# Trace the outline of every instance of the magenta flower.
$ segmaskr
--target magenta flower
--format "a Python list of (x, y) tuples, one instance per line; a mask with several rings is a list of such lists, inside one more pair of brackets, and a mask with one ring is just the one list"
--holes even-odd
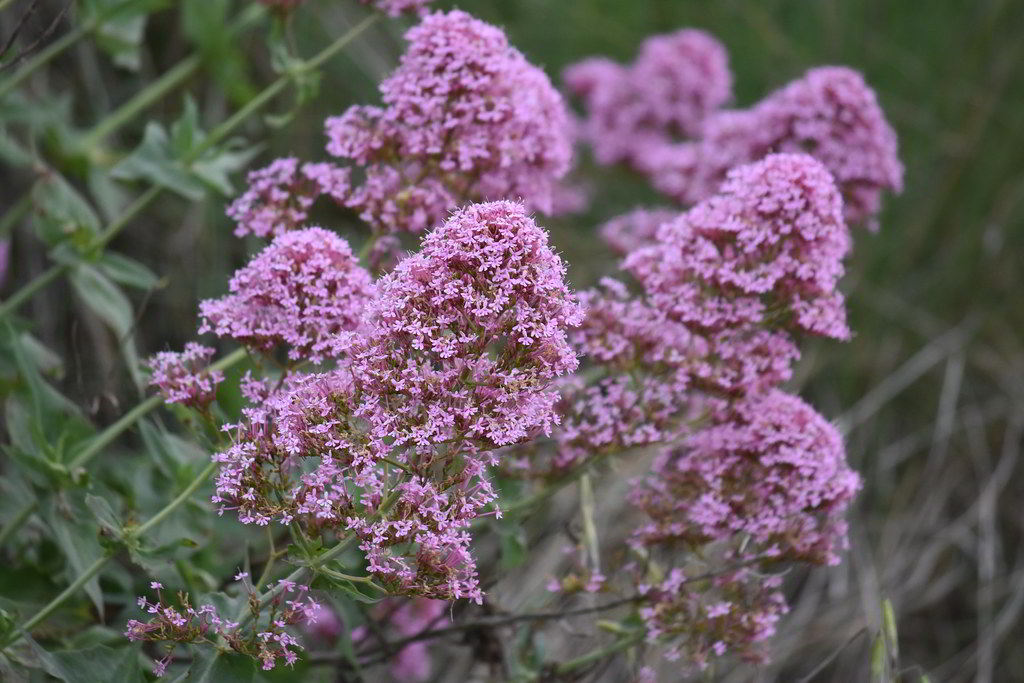
[(652, 147), (656, 148), (683, 138), (691, 138), (700, 134), (706, 118), (730, 99), (732, 80), (726, 52), (722, 45), (706, 32), (693, 29), (684, 29), (674, 33), (650, 37), (644, 42), (635, 61), (625, 66), (604, 58), (591, 58), (571, 66), (564, 72), (564, 79), (571, 91), (582, 98), (586, 115), (582, 124), (581, 136), (593, 147), (596, 159), (603, 164), (623, 162), (635, 163)]
[(276, 160), (267, 167), (248, 173), (249, 189), (228, 207), (227, 215), (238, 223), (234, 234), (241, 237), (249, 233), (259, 237), (275, 237), (285, 232), (303, 227), (310, 209), (317, 198), (325, 194), (340, 204), (349, 194), (349, 170), (335, 167), (328, 163), (305, 163), (300, 165), (296, 158), (284, 158)]
[(367, 302), (374, 295), (369, 273), (360, 267), (347, 242), (332, 232), (317, 227), (282, 234), (234, 275), (230, 283), (231, 294), (219, 299), (203, 301), (200, 305), (201, 331), (231, 337), (254, 349), (268, 352), (281, 343), (289, 347), (289, 357), (294, 360), (308, 359), (319, 364), (325, 357), (336, 357), (343, 351), (334, 344), (337, 333), (355, 328)]
[(168, 403), (178, 403), (197, 408), (204, 408), (216, 398), (216, 386), (224, 379), (223, 373), (217, 370), (209, 370), (207, 366), (215, 353), (214, 349), (192, 342), (186, 344), (183, 352), (159, 352), (147, 360), (152, 372), (149, 384), (158, 388)]
[(706, 120), (702, 138), (697, 142), (666, 146), (648, 151), (639, 165), (646, 171), (657, 189), (685, 203), (692, 203), (714, 194), (730, 169), (762, 158), (771, 152), (805, 152), (811, 154), (829, 170), (843, 194), (846, 218), (853, 223), (867, 222), (870, 227), (880, 208), (882, 191), (899, 192), (902, 188), (903, 168), (898, 156), (896, 135), (886, 120), (873, 91), (856, 71), (842, 67), (821, 67), (809, 71), (801, 78), (770, 95), (750, 109), (720, 112)]
[(682, 446), (664, 453), (655, 465), (654, 473), (635, 489), (631, 498), (652, 520), (638, 529), (633, 540), (644, 545), (676, 540), (700, 545), (747, 536), (750, 540), (742, 557), (763, 557), (775, 560), (796, 560), (822, 564), (838, 564), (837, 550), (847, 546), (844, 512), (859, 486), (859, 476), (847, 466), (842, 440), (835, 428), (799, 398), (776, 390), (735, 403), (709, 426), (687, 437)]
[(810, 156), (779, 154), (729, 172), (720, 192), (661, 228), (657, 245), (638, 250), (629, 256), (624, 265), (644, 286), (653, 306), (696, 330), (712, 333), (747, 326), (764, 326), (842, 339), (849, 337), (842, 297), (836, 288), (851, 241), (841, 214), (841, 198), (829, 172)]
[(364, 181), (353, 189), (345, 204), (358, 212), (365, 221), (379, 231), (421, 231), (439, 222), (449, 210), (465, 202), (518, 197), (539, 210), (550, 211), (556, 183), (569, 169), (571, 150), (568, 118), (561, 98), (542, 71), (529, 64), (498, 29), (459, 11), (430, 14), (406, 34), (409, 46), (397, 70), (380, 85), (384, 107), (357, 106), (326, 122), (328, 153), (360, 165)]

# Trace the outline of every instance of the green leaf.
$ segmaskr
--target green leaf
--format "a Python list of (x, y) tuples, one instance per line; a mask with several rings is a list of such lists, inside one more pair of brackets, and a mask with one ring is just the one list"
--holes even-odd
[(131, 71), (138, 71), (141, 64), (141, 49), (147, 16), (140, 13), (134, 15), (120, 14), (101, 24), (95, 35), (97, 44), (112, 57), (115, 64)]
[(32, 190), (32, 200), (36, 210), (36, 232), (45, 243), (53, 246), (69, 240), (80, 247), (86, 244), (99, 232), (101, 225), (99, 218), (91, 206), (78, 191), (57, 174), (50, 174), (35, 184)]
[(83, 649), (54, 652), (47, 652), (36, 644), (33, 644), (44, 670), (52, 676), (67, 683), (132, 683), (145, 680), (139, 663), (137, 648), (132, 646), (115, 649), (104, 645), (98, 645)]
[(872, 675), (875, 680), (882, 680), (886, 669), (886, 651), (884, 639), (881, 633), (874, 640), (871, 653), (871, 669)]
[(102, 527), (116, 537), (121, 536), (122, 525), (117, 515), (106, 499), (101, 497), (90, 494), (86, 494), (85, 499), (85, 504), (93, 513)]
[[(61, 550), (68, 562), (70, 570), (68, 578), (69, 583), (85, 572), (87, 568), (105, 554), (100, 543), (96, 531), (88, 522), (88, 515), (74, 513), (78, 511), (65, 512), (57, 510), (52, 506), (47, 506), (43, 514), (58, 546)], [(85, 590), (101, 618), (104, 612), (104, 602), (98, 576), (94, 576), (85, 585)]]
[(229, 179), (229, 175), (248, 166), (250, 161), (261, 151), (263, 145), (247, 146), (239, 139), (229, 141), (212, 155), (205, 155), (192, 165), (193, 174), (216, 191), (225, 196), (231, 196), (235, 194), (235, 190)]
[(121, 284), (143, 290), (151, 290), (157, 288), (160, 283), (158, 276), (142, 263), (116, 252), (105, 252), (97, 263), (97, 267), (112, 280)]
[(205, 191), (203, 185), (188, 171), (183, 162), (175, 157), (167, 131), (158, 122), (149, 122), (146, 127), (142, 142), (133, 152), (114, 167), (111, 171), (111, 176), (124, 180), (145, 180), (175, 192), (192, 201), (197, 201), (203, 197)]
[(189, 671), (178, 678), (175, 683), (179, 681), (188, 681), (192, 683), (251, 683), (257, 671), (255, 661), (251, 658), (236, 654), (220, 653), (215, 650), (204, 650), (196, 659)]
[(124, 356), (129, 373), (138, 388), (144, 385), (133, 335), (134, 317), (132, 306), (126, 295), (108, 278), (98, 269), (84, 263), (79, 263), (70, 273), (69, 278), (73, 289), (91, 311), (106, 323), (114, 333)]
[(128, 335), (133, 327), (134, 321), (131, 303), (121, 290), (96, 268), (82, 262), (69, 276), (75, 292), (92, 311), (100, 318), (120, 337)]
[(253, 60), (239, 48), (244, 43), (235, 39), (228, 25), (229, 14), (233, 9), (231, 0), (205, 0), (201, 2), (191, 2), (181, 3), (181, 13), (183, 30), (199, 47), (205, 62), (214, 79), (233, 102), (240, 105), (252, 99), (257, 92), (247, 73), (247, 67)]

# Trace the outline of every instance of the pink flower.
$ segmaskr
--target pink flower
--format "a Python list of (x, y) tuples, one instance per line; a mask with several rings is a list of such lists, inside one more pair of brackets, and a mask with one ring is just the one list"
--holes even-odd
[(843, 194), (846, 219), (855, 223), (866, 221), (869, 225), (879, 210), (883, 191), (899, 192), (902, 188), (903, 168), (898, 156), (896, 135), (886, 120), (873, 91), (856, 71), (842, 67), (820, 67), (809, 71), (801, 78), (770, 95), (750, 109), (721, 112), (708, 118), (700, 141), (647, 150), (639, 165), (649, 176), (657, 189), (685, 203), (696, 202), (716, 192), (730, 169), (762, 158), (771, 152), (808, 152), (829, 170)]
[(634, 164), (652, 147), (662, 146), (678, 139), (697, 136), (701, 132), (705, 119), (731, 98), (731, 78), (725, 48), (709, 34), (696, 29), (683, 29), (674, 33), (650, 37), (644, 42), (635, 61), (625, 66), (603, 58), (591, 58), (571, 66), (565, 71), (564, 78), (570, 90), (582, 98), (586, 115), (582, 125), (582, 137), (593, 146), (596, 159), (604, 165), (626, 161)]
[(250, 234), (260, 237), (273, 237), (302, 227), (315, 200), (323, 194), (340, 203), (349, 195), (349, 170), (335, 167), (327, 163), (307, 163), (300, 165), (296, 158), (284, 158), (276, 160), (265, 168), (250, 172), (248, 176), (249, 189), (227, 208), (227, 215), (238, 223), (234, 233), (239, 237)]
[(556, 183), (569, 169), (571, 150), (568, 117), (561, 98), (542, 71), (528, 63), (499, 30), (460, 11), (430, 14), (406, 34), (409, 46), (397, 70), (380, 85), (384, 107), (358, 106), (326, 122), (328, 152), (362, 167), (363, 183), (353, 189), (345, 203), (377, 230), (419, 232), (439, 222), (448, 211), (465, 202), (520, 197), (532, 207), (549, 212)]
[(288, 345), (291, 360), (308, 359), (318, 363), (326, 357), (336, 357), (343, 351), (334, 345), (334, 336), (340, 332), (353, 329), (358, 323), (364, 307), (373, 294), (373, 287), (368, 273), (360, 267), (347, 242), (332, 232), (319, 228), (308, 228), (282, 234), (243, 268), (236, 272), (230, 283), (231, 294), (220, 299), (203, 301), (200, 305), (201, 332), (213, 332), (220, 336), (229, 336), (257, 350), (269, 351), (279, 344)]
[(168, 403), (180, 403), (192, 407), (203, 408), (215, 399), (217, 385), (224, 379), (223, 373), (217, 370), (209, 370), (207, 367), (215, 352), (212, 348), (206, 347), (194, 342), (188, 342), (183, 352), (159, 352), (147, 360), (152, 372), (149, 382), (151, 386), (158, 387)]
[(731, 171), (717, 194), (659, 229), (657, 245), (634, 251), (625, 262), (625, 267), (643, 284), (653, 305), (670, 317), (698, 330), (717, 331), (752, 325), (760, 325), (841, 339), (849, 338), (842, 296), (836, 289), (851, 242), (841, 212), (842, 201), (830, 174), (821, 164), (807, 155), (779, 154)]
[(842, 517), (859, 486), (859, 476), (847, 467), (842, 440), (835, 428), (799, 398), (775, 390), (734, 403), (726, 413), (717, 417), (713, 424), (687, 437), (682, 446), (659, 457), (653, 475), (635, 489), (631, 499), (651, 516), (651, 521), (637, 531), (635, 541), (643, 544), (660, 543), (668, 539), (681, 539), (688, 543), (703, 544), (742, 535), (751, 538), (745, 557), (758, 556), (826, 564), (838, 564), (836, 550), (846, 546), (846, 525)]

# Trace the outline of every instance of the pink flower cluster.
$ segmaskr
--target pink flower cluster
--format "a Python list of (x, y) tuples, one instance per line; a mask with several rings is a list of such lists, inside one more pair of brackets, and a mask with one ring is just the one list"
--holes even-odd
[[(187, 593), (178, 593), (178, 607), (165, 602), (161, 592), (162, 584), (154, 581), (150, 585), (158, 594), (157, 602), (151, 602), (144, 597), (139, 597), (137, 603), (139, 608), (152, 616), (147, 621), (129, 620), (124, 635), (131, 641), (167, 643), (166, 655), (155, 663), (153, 672), (159, 677), (165, 674), (177, 644), (200, 643), (216, 644), (217, 639), (222, 638), (235, 651), (260, 661), (264, 670), (272, 670), (280, 659), (290, 666), (296, 663), (301, 646), (287, 628), (294, 625), (313, 622), (322, 608), (307, 595), (309, 588), (282, 580), (283, 588), (267, 605), (260, 605), (250, 626), (244, 628), (237, 622), (221, 617), (214, 606), (207, 604), (194, 609)], [(254, 597), (252, 586), (245, 579), (246, 573), (238, 576), (249, 591), (250, 597)], [(261, 621), (262, 611), (269, 607), (267, 619)]]
[(653, 582), (639, 577), (645, 601), (642, 613), (651, 641), (667, 644), (669, 656), (684, 656), (699, 667), (728, 651), (756, 660), (786, 607), (778, 578), (763, 573), (783, 560), (825, 564), (836, 562), (847, 532), (842, 517), (860, 482), (847, 466), (837, 430), (799, 399), (776, 389), (789, 376), (803, 335), (848, 339), (843, 298), (837, 288), (851, 241), (843, 217), (841, 195), (826, 167), (808, 155), (776, 154), (730, 171), (718, 192), (675, 218), (639, 210), (604, 230), (625, 248), (631, 240), (637, 244), (623, 264), (641, 287), (639, 296), (614, 279), (578, 297), (588, 310), (582, 326), (570, 335), (574, 346), (589, 363), (584, 376), (563, 385), (563, 425), (555, 435), (556, 450), (547, 464), (533, 464), (532, 475), (559, 476), (585, 460), (642, 446), (662, 448), (650, 475), (636, 484), (630, 499), (648, 518), (634, 534), (633, 543), (651, 557), (677, 560), (679, 548), (701, 548), (700, 555), (718, 557), (713, 567), (740, 565), (709, 580), (695, 580), (696, 569), (677, 570)]
[(582, 136), (593, 148), (596, 159), (603, 164), (626, 162), (637, 165), (649, 149), (662, 147), (679, 139), (699, 136), (706, 118), (730, 99), (732, 82), (726, 50), (715, 38), (700, 30), (684, 29), (674, 33), (651, 37), (645, 41), (635, 61), (625, 66), (604, 58), (591, 58), (571, 66), (564, 72), (564, 80), (571, 91), (582, 99), (587, 114), (582, 125)]
[(219, 299), (203, 301), (200, 305), (201, 325), (199, 331), (230, 337), (256, 350), (269, 351), (278, 345), (287, 345), (292, 360), (307, 359), (319, 364), (325, 357), (336, 357), (341, 352), (335, 344), (338, 333), (353, 329), (358, 323), (366, 303), (372, 298), (374, 289), (368, 272), (360, 267), (347, 242), (332, 232), (319, 228), (308, 228), (282, 234), (234, 275), (230, 283), (231, 294)]
[[(567, 338), (568, 329), (580, 323), (583, 311), (564, 284), (565, 267), (548, 245), (546, 234), (517, 202), (495, 202), (464, 207), (424, 238), (421, 252), (406, 258), (376, 283), (377, 294), (358, 329), (335, 336), (335, 344), (346, 352), (337, 369), (327, 374), (301, 376), (268, 396), (260, 386), (249, 387), (264, 407), (250, 411), (250, 423), (239, 428), (235, 445), (215, 457), (221, 464), (214, 501), (223, 509), (237, 509), (242, 522), (264, 524), (275, 518), (287, 523), (299, 517), (311, 528), (355, 531), (368, 558), (369, 571), (395, 592), (441, 598), (481, 598), (470, 549), (469, 523), (496, 498), (485, 471), (495, 460), (494, 450), (550, 430), (556, 421), (554, 379), (576, 369), (577, 359)], [(319, 464), (300, 475), (296, 470), (301, 459), (316, 458)]]
[(152, 372), (149, 384), (158, 388), (168, 403), (179, 403), (196, 408), (204, 408), (215, 399), (217, 385), (223, 381), (224, 377), (222, 371), (209, 369), (208, 365), (214, 354), (214, 349), (192, 342), (186, 344), (183, 352), (159, 352), (147, 360)]
[(329, 153), (357, 164), (364, 181), (353, 189), (345, 203), (378, 232), (421, 231), (439, 222), (449, 210), (466, 202), (518, 197), (536, 209), (550, 211), (556, 182), (569, 170), (571, 151), (568, 116), (560, 96), (540, 69), (530, 64), (508, 41), (501, 31), (460, 11), (431, 14), (405, 35), (410, 44), (397, 70), (380, 85), (384, 107), (356, 106), (326, 122)]
[(849, 337), (843, 300), (837, 286), (851, 242), (842, 215), (842, 202), (832, 177), (824, 166), (807, 155), (779, 154), (730, 171), (719, 192), (660, 229), (657, 245), (634, 251), (623, 264), (641, 283), (654, 307), (686, 325), (708, 333), (757, 326), (842, 339)]
[(741, 537), (749, 538), (743, 557), (757, 556), (777, 560), (794, 560), (820, 564), (838, 564), (837, 546), (845, 546), (846, 526), (842, 516), (859, 486), (859, 477), (846, 465), (843, 444), (836, 429), (799, 398), (776, 389), (733, 403), (726, 414), (717, 416), (712, 424), (686, 437), (680, 448), (663, 453), (654, 467), (652, 475), (633, 491), (633, 500), (652, 520), (635, 532), (636, 543), (649, 544), (673, 540), (698, 545)]
[(903, 167), (898, 157), (896, 135), (886, 120), (873, 91), (856, 71), (843, 67), (820, 67), (812, 70), (747, 110), (722, 111), (707, 119), (700, 140), (648, 150), (639, 165), (657, 189), (685, 203), (696, 202), (715, 193), (730, 169), (759, 159), (771, 152), (805, 152), (811, 154), (828, 168), (844, 196), (846, 217), (851, 223), (870, 222), (880, 209), (882, 191), (899, 192), (902, 188)]
[(327, 196), (341, 204), (349, 194), (349, 170), (338, 168), (328, 163), (299, 163), (298, 159), (292, 157), (274, 160), (268, 167), (248, 173), (248, 190), (227, 208), (227, 215), (237, 223), (235, 235), (240, 237), (250, 234), (260, 237), (275, 237), (285, 232), (303, 227), (311, 207), (320, 196)]

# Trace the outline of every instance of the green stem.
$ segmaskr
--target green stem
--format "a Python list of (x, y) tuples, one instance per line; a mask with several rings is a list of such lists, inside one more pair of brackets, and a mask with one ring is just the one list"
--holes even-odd
[[(105, 118), (84, 136), (79, 142), (80, 148), (88, 152), (109, 135), (182, 83), (198, 70), (202, 63), (201, 55), (195, 54), (181, 61)], [(250, 6), (227, 29), (229, 36), (238, 33), (264, 15), (266, 11), (262, 5), (255, 4)]]
[(134, 538), (139, 538), (161, 522), (182, 504), (188, 500), (191, 496), (209, 477), (217, 467), (217, 463), (212, 460), (200, 473), (179, 495), (145, 523), (129, 533)]
[(0, 319), (14, 311), (23, 303), (33, 296), (36, 292), (60, 277), (69, 268), (65, 263), (51, 266), (0, 304)]
[(49, 616), (62, 604), (76, 593), (103, 568), (110, 559), (110, 555), (104, 555), (96, 560), (69, 586), (35, 615), (22, 625), (12, 639), (5, 646), (9, 646), (20, 639)]
[(631, 647), (643, 639), (643, 631), (637, 631), (604, 647), (577, 658), (558, 664), (555, 668), (555, 674), (567, 674), (590, 665), (612, 655)]
[(88, 132), (79, 142), (80, 148), (87, 152), (116, 130), (150, 106), (187, 79), (198, 70), (202, 62), (198, 55), (192, 55), (177, 64), (148, 86), (107, 116)]

